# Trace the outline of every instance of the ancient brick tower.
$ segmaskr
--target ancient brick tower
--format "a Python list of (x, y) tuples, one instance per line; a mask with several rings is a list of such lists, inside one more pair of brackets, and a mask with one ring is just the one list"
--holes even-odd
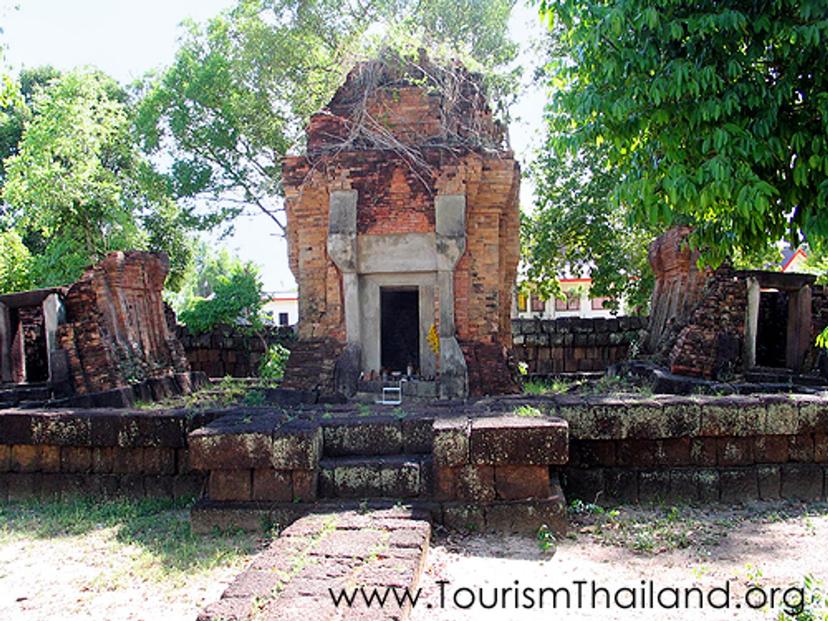
[(514, 385), (504, 359), (511, 342), (510, 310), (519, 252), (519, 167), (505, 143), (505, 131), (492, 117), (478, 77), (459, 66), (437, 67), (424, 59), (414, 65), (373, 61), (356, 66), (326, 108), (312, 117), (307, 132), (307, 154), (286, 159), (283, 168), (290, 265), (299, 286), (299, 342), (289, 362), (284, 386), (351, 393), (357, 381), (395, 372), (410, 373), (425, 381), (436, 381), (440, 398), (462, 398), (471, 393), (509, 392)]

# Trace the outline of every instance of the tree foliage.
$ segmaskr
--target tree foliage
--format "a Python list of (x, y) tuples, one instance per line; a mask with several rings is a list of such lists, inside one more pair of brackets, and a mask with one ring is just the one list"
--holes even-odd
[[(172, 157), (168, 181), (176, 196), (186, 201), (192, 212), (206, 227), (228, 221), (250, 206), (268, 215), (282, 232), (285, 228), (281, 212), (280, 164), (283, 156), (303, 139), (303, 130), (310, 115), (326, 104), (356, 59), (373, 54), (385, 43), (413, 46), (415, 40), (432, 51), (440, 48), (478, 58), (478, 67), (490, 69), (492, 87), (505, 94), (515, 84), (505, 66), (515, 58), (516, 47), (508, 38), (506, 25), (515, 0), (343, 0), (240, 0), (234, 8), (200, 26), (190, 22), (172, 66), (143, 85), (143, 97), (137, 118), (145, 149), (151, 153), (165, 152)], [(195, 208), (207, 202), (211, 206), (207, 210)]]
[(693, 241), (714, 264), (739, 251), (747, 254), (761, 251), (783, 237), (796, 246), (803, 238), (816, 246), (828, 239), (828, 74), (828, 8), (823, 0), (781, 0), (761, 3), (750, 0), (682, 2), (675, 0), (543, 0), (540, 9), (561, 41), (562, 53), (551, 62), (550, 129), (557, 152), (576, 155), (584, 148), (602, 148), (615, 178), (613, 200), (627, 204), (635, 221), (663, 227), (684, 222), (695, 226)]
[(558, 278), (564, 275), (592, 277), (591, 296), (610, 298), (610, 308), (617, 308), (623, 299), (627, 308), (646, 310), (654, 279), (647, 258), (647, 249), (654, 232), (647, 227), (629, 226), (629, 211), (611, 202), (610, 197), (616, 178), (610, 171), (602, 154), (597, 149), (584, 149), (575, 157), (558, 157), (551, 148), (545, 148), (533, 163), (530, 172), (535, 182), (535, 204), (533, 212), (522, 215), (521, 234), (524, 284), (544, 299), (561, 294)]
[(192, 333), (197, 334), (207, 332), (219, 325), (229, 325), (242, 324), (258, 330), (262, 325), (261, 310), (263, 303), (263, 292), (259, 270), (251, 263), (243, 263), (236, 261), (227, 273), (223, 273), (217, 276), (211, 297), (195, 297), (179, 315), (179, 320), (188, 327)]
[(174, 201), (158, 184), (158, 176), (137, 147), (126, 92), (115, 82), (97, 71), (74, 71), (60, 76), (49, 68), (21, 74), (19, 96), (0, 124), (4, 153), (3, 197), (6, 203), (5, 227), (16, 230), (31, 254), (31, 282), (37, 286), (65, 284), (77, 278), (85, 266), (99, 259), (109, 251), (133, 248), (168, 252), (172, 271), (167, 285), (175, 287), (190, 258), (190, 248)]
[(30, 272), (32, 259), (28, 250), (17, 232), (13, 230), (0, 232), (0, 293), (24, 290), (30, 288), (31, 282)]

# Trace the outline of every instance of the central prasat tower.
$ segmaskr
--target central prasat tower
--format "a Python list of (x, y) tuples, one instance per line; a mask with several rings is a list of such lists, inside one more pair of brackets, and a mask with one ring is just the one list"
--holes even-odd
[(292, 351), (283, 386), (353, 394), (359, 381), (404, 375), (435, 385), (434, 395), (444, 399), (461, 399), (473, 394), (511, 393), (516, 386), (506, 361), (511, 344), (511, 303), (519, 255), (519, 167), (508, 147), (504, 128), (494, 120), (479, 77), (459, 65), (438, 66), (421, 56), (419, 62), (377, 60), (356, 65), (326, 108), (312, 116), (307, 132), (307, 153), (286, 158), (283, 167), (289, 261), (299, 289), (299, 342)]

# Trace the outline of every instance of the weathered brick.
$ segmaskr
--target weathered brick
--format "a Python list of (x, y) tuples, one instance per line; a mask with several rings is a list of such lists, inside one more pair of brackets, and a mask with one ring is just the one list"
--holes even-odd
[(828, 462), (828, 433), (817, 433), (814, 435), (815, 445), (815, 449), (814, 460), (819, 463), (824, 463)]
[(115, 474), (137, 474), (143, 472), (144, 451), (140, 448), (122, 448), (118, 447), (113, 451), (112, 472)]
[(670, 493), (670, 474), (669, 470), (645, 470), (639, 472), (639, 499), (641, 503), (650, 502), (661, 502), (668, 498)]
[(568, 467), (563, 470), (562, 482), (565, 496), (568, 500), (580, 499), (585, 502), (594, 502), (599, 501), (604, 494), (604, 470), (599, 468), (588, 469)]
[(467, 465), (454, 467), (454, 489), (452, 498), (464, 501), (481, 502), (489, 502), (495, 499), (494, 474), (494, 467), (487, 465)]
[(762, 500), (778, 500), (781, 496), (781, 470), (779, 465), (759, 465), (757, 469), (759, 492), (759, 498)]
[(789, 437), (789, 457), (790, 461), (797, 462), (814, 463), (815, 451), (814, 438), (813, 434), (797, 434)]
[(310, 502), (315, 501), (317, 497), (318, 481), (318, 469), (312, 469), (308, 470), (300, 469), (294, 469), (291, 473), (293, 492), (293, 501)]
[(811, 501), (820, 499), (823, 495), (823, 470), (821, 466), (814, 464), (801, 464), (790, 463), (781, 465), (781, 494), (783, 498)]
[(642, 440), (629, 439), (618, 442), (617, 453), (618, 465), (625, 467), (648, 468), (656, 465), (656, 456), (658, 452), (658, 442), (655, 440)]
[(41, 452), (39, 446), (29, 445), (12, 445), (10, 455), (10, 471), (15, 472), (29, 473), (39, 471), (41, 467)]
[(241, 414), (234, 414), (217, 419), (205, 427), (193, 431), (188, 438), (189, 458), (191, 467), (198, 470), (209, 470), (213, 468), (230, 469), (244, 469), (280, 467), (272, 462), (274, 450), (272, 433), (282, 421), (282, 416), (272, 415), (249, 416)]
[(505, 417), (473, 419), (471, 428), (470, 441), (470, 462), (478, 464), (529, 464), (534, 465), (565, 464), (568, 460), (568, 428), (566, 422), (560, 419), (509, 416)]
[(578, 467), (592, 467), (599, 466), (610, 467), (616, 465), (616, 441), (604, 441), (572, 440), (569, 448), (570, 454), (569, 464)]
[(669, 466), (682, 466), (690, 464), (691, 440), (689, 437), (664, 439), (657, 442), (655, 460), (658, 465)]
[(150, 447), (143, 448), (143, 473), (150, 475), (171, 475), (175, 473), (175, 448)]
[(220, 501), (243, 501), (250, 500), (252, 495), (252, 470), (246, 469), (244, 470), (211, 470), (209, 475), (208, 490), (208, 496), (211, 500)]
[(271, 469), (253, 469), (252, 496), (252, 500), (289, 502), (293, 500), (293, 489), (291, 471), (282, 471)]
[(433, 454), (435, 465), (442, 467), (458, 466), (469, 462), (469, 447), (470, 421), (465, 418), (437, 418), (433, 424)]
[(611, 503), (636, 503), (639, 501), (638, 496), (638, 478), (636, 470), (625, 468), (609, 468), (604, 470), (605, 494), (599, 499)]
[(699, 494), (698, 485), (698, 479), (694, 470), (687, 468), (673, 469), (670, 472), (670, 485), (669, 496), (670, 500), (689, 501), (697, 500)]
[(205, 475), (198, 473), (183, 475), (177, 475), (173, 477), (173, 495), (176, 499), (183, 498), (197, 498), (201, 496), (206, 482)]
[(758, 478), (756, 468), (752, 467), (747, 467), (743, 468), (738, 468), (722, 469), (720, 472), (720, 480), (721, 494), (720, 498), (723, 503), (743, 503), (757, 500), (759, 496)]
[(99, 474), (109, 474), (113, 472), (116, 448), (111, 446), (107, 447), (94, 447), (92, 451), (92, 472)]
[(276, 469), (295, 469), (312, 470), (317, 468), (322, 451), (323, 438), (322, 431), (318, 424), (308, 421), (297, 419), (284, 424), (273, 433), (269, 465)]
[(717, 439), (708, 437), (691, 438), (690, 456), (690, 460), (693, 465), (705, 467), (709, 467), (716, 466), (717, 462)]
[(515, 500), (527, 498), (547, 498), (550, 493), (550, 475), (548, 466), (536, 465), (504, 465), (495, 466), (494, 470), (495, 490), (498, 498), (504, 500)]
[(323, 438), (326, 456), (336, 456), (398, 454), (402, 452), (403, 440), (402, 430), (399, 421), (390, 420), (386, 417), (362, 417), (358, 419), (345, 419), (327, 424), (323, 428)]
[(721, 466), (735, 466), (750, 465), (754, 463), (754, 438), (734, 437), (717, 438), (717, 463)]
[(45, 473), (55, 473), (61, 471), (61, 447), (52, 445), (40, 446), (41, 471)]
[(89, 447), (62, 447), (61, 452), (61, 471), (65, 473), (85, 473), (92, 471), (92, 449)]
[(486, 529), (486, 522), (483, 507), (478, 504), (457, 503), (443, 503), (442, 508), (441, 520), (444, 526), (449, 529), (463, 531), (480, 532)]
[(10, 501), (26, 500), (36, 498), (40, 495), (42, 475), (40, 473), (26, 472), (14, 472), (6, 475), (7, 485), (7, 494)]
[(756, 463), (776, 464), (788, 462), (789, 454), (789, 437), (782, 435), (763, 435), (755, 438), (754, 455)]

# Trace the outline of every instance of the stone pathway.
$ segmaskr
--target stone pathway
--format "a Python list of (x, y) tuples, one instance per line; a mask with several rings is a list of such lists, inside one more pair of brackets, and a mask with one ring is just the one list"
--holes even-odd
[[(202, 612), (197, 621), (300, 621), (407, 619), (410, 613), (410, 606), (404, 598), (407, 590), (414, 594), (426, 558), (431, 530), (430, 523), (418, 512), (401, 508), (365, 513), (351, 512), (312, 514), (300, 519), (287, 528), (225, 591), (220, 599)], [(374, 587), (377, 599), (370, 599)], [(343, 594), (338, 604), (333, 599)], [(377, 601), (384, 598), (384, 606)], [(346, 601), (353, 596), (350, 606)]]

